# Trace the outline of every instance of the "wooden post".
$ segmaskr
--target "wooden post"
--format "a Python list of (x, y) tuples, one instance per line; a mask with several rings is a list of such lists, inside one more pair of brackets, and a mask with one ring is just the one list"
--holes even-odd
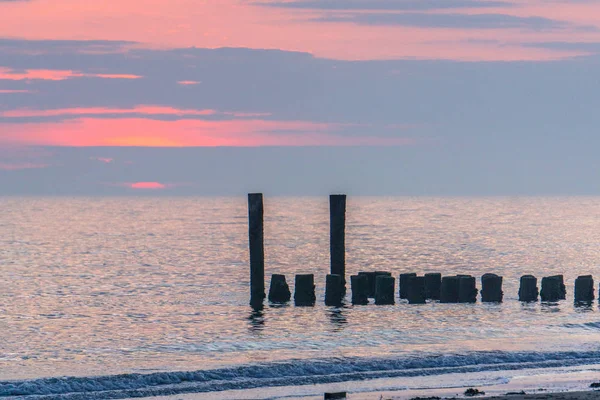
[(594, 291), (594, 283), (593, 278), (590, 274), (585, 276), (579, 276), (575, 281), (575, 290), (574, 288), (575, 296), (575, 303), (590, 303), (594, 300), (595, 296)]
[(425, 285), (426, 299), (436, 300), (440, 300), (440, 290), (442, 277), (440, 273), (426, 273), (425, 276)]
[(476, 281), (475, 277), (471, 276), (460, 276), (458, 279), (458, 303), (475, 303), (477, 298), (478, 291), (476, 287)]
[(314, 306), (316, 299), (315, 293), (314, 276), (313, 274), (302, 274), (295, 276), (295, 285), (294, 300), (296, 306)]
[(343, 298), (343, 293), (342, 278), (340, 275), (330, 274), (326, 276), (326, 279), (325, 304), (328, 306), (341, 306)]
[(502, 302), (503, 298), (503, 294), (502, 287), (503, 278), (502, 277), (492, 273), (485, 273), (481, 278), (481, 298), (482, 302)]
[(414, 276), (408, 279), (408, 285), (407, 298), (410, 304), (426, 304), (425, 281), (425, 277), (420, 277)]
[(538, 301), (539, 290), (537, 286), (537, 277), (530, 275), (525, 275), (520, 278), (519, 301), (528, 302)]
[(400, 299), (407, 299), (408, 295), (409, 287), (409, 283), (410, 279), (417, 276), (417, 274), (415, 273), (404, 273), (399, 275), (399, 295)]
[(351, 276), (352, 303), (354, 305), (364, 305), (368, 304), (369, 286), (367, 275), (363, 274)]
[(560, 298), (561, 300), (565, 300), (566, 298), (566, 287), (564, 283), (564, 279), (563, 275), (553, 275), (555, 276), (551, 276), (551, 278), (558, 279), (560, 282)]
[(391, 276), (385, 275), (379, 275), (376, 279), (376, 283), (375, 304), (380, 305), (391, 305), (395, 304), (395, 293), (394, 289), (395, 285), (395, 278)]
[(359, 272), (358, 276), (359, 275), (365, 275), (368, 281), (368, 296), (369, 298), (373, 298), (375, 297), (376, 287), (376, 278), (379, 276), (391, 276), (391, 272), (379, 271), (375, 271), (371, 272)]
[(441, 284), (440, 295), (440, 303), (458, 303), (458, 294), (459, 276), (448, 276), (442, 278)]
[(288, 302), (291, 298), (291, 293), (288, 284), (287, 284), (285, 275), (273, 274), (271, 278), (270, 289), (269, 288), (268, 300), (273, 303), (283, 303)]
[(264, 270), (264, 242), (263, 219), (263, 195), (259, 193), (248, 194), (249, 226), (249, 240), (250, 262), (250, 292), (251, 290), (250, 302), (251, 306), (258, 307), (262, 305), (265, 297)]
[(561, 277), (557, 276), (553, 276), (549, 277), (542, 277), (540, 296), (542, 301), (547, 302), (556, 302), (562, 299)]
[(345, 287), (346, 283), (345, 276), (345, 223), (346, 201), (346, 195), (330, 195), (330, 274), (339, 275), (342, 277), (343, 292), (345, 293)]

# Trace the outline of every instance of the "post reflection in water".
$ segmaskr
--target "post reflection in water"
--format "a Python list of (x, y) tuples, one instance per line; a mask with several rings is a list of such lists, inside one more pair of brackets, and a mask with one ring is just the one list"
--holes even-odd
[(265, 321), (263, 309), (263, 305), (257, 306), (252, 307), (252, 310), (248, 318), (249, 323), (249, 327), (248, 327), (251, 332), (259, 332), (263, 330), (265, 326)]
[(574, 305), (574, 311), (577, 313), (583, 313), (592, 312), (593, 310), (593, 302), (575, 302)]
[(344, 314), (345, 308), (345, 304), (340, 307), (328, 307), (327, 312), (328, 316), (333, 328), (333, 331), (336, 332), (340, 331), (344, 329), (348, 322), (346, 317)]

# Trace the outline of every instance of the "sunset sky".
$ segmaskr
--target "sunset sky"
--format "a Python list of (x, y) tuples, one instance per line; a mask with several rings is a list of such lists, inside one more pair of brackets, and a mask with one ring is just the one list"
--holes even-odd
[(255, 189), (276, 194), (325, 194), (338, 190), (362, 194), (600, 194), (599, 120), (600, 96), (600, 0), (123, 0), (119, 1), (43, 0), (0, 0), (0, 194), (130, 194), (142, 192), (177, 194), (237, 194)]

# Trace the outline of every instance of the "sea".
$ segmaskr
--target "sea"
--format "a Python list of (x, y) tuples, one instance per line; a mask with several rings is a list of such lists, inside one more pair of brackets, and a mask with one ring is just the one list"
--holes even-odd
[[(497, 273), (504, 278), (504, 302), (500, 304), (439, 304), (410, 305), (397, 298), (395, 305), (352, 306), (348, 301), (341, 307), (324, 306), (324, 282), (329, 269), (329, 197), (265, 197), (265, 230), (266, 288), (273, 273), (285, 274), (293, 292), (294, 274), (315, 273), (317, 302), (313, 308), (266, 304), (261, 311), (250, 308), (247, 197), (122, 197), (104, 198), (64, 197), (0, 198), (0, 397), (31, 399), (116, 399), (168, 396), (173, 399), (322, 398), (324, 391), (346, 390), (366, 396), (379, 390), (438, 389), (455, 385), (494, 385), (527, 375), (530, 379), (568, 371), (600, 373), (600, 311), (597, 300), (589, 306), (573, 303), (573, 284), (576, 276), (591, 274), (600, 279), (600, 197), (347, 197), (346, 268), (348, 276), (362, 271), (389, 270), (395, 277), (404, 272), (476, 275), (478, 280), (485, 273)], [(518, 301), (519, 278), (526, 273), (540, 277), (564, 273), (568, 299), (555, 303), (522, 303)]]

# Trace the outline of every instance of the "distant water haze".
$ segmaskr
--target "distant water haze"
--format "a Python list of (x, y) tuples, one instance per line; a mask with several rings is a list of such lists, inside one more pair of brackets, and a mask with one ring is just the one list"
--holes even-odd
[(263, 192), (268, 196), (296, 196), (311, 195), (326, 196), (331, 193), (346, 193), (350, 195), (482, 196), (523, 195), (600, 195), (597, 175), (600, 165), (594, 146), (586, 142), (567, 142), (559, 148), (523, 144), (519, 149), (508, 143), (465, 145), (441, 141), (410, 144), (404, 146), (270, 147), (139, 148), (125, 147), (45, 147), (0, 149), (0, 153), (12, 160), (0, 165), (0, 195), (73, 195), (94, 196), (129, 195), (176, 196), (180, 195), (221, 196), (243, 196), (249, 192)]

